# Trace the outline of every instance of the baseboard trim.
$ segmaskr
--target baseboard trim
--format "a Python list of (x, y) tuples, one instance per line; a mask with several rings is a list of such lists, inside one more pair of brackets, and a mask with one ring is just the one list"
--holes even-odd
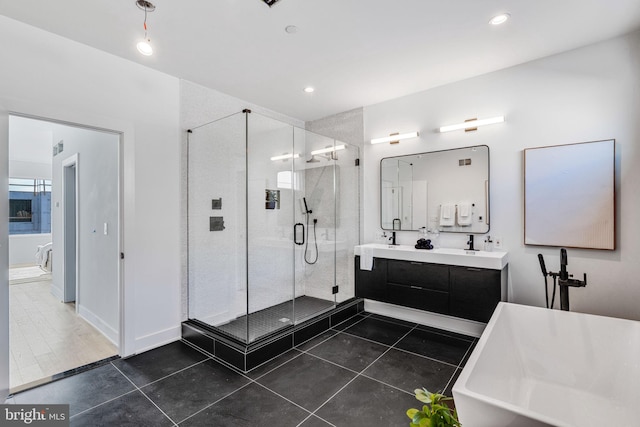
[(181, 339), (182, 330), (181, 327), (181, 323), (176, 326), (159, 331), (135, 339), (135, 355), (170, 343)]
[(386, 316), (448, 331), (476, 337), (480, 337), (486, 325), (483, 323), (454, 317), (391, 304), (365, 299), (365, 311), (372, 313)]
[(81, 304), (78, 307), (78, 315), (93, 326), (100, 332), (113, 344), (118, 348), (119, 346), (119, 331), (113, 328), (99, 316), (94, 313), (90, 310)]

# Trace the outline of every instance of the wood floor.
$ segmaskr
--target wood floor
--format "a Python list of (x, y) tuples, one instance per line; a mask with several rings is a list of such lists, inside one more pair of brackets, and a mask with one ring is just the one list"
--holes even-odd
[(50, 294), (51, 275), (38, 275), (33, 277), (33, 281), (29, 281), (28, 273), (10, 269), (10, 284), (9, 288), (10, 300), (10, 386), (12, 390), (23, 385), (118, 354), (117, 347), (86, 321), (76, 315), (74, 303), (62, 303)]

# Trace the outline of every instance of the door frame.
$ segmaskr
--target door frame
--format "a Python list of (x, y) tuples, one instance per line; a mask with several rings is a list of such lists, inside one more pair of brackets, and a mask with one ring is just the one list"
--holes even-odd
[[(59, 108), (24, 101), (8, 100), (0, 97), (0, 172), (0, 200), (0, 208), (8, 212), (8, 116), (17, 116), (91, 130), (111, 133), (119, 136), (117, 155), (118, 167), (118, 225), (117, 230), (120, 261), (118, 265), (118, 297), (119, 325), (118, 353), (122, 358), (135, 353), (135, 336), (132, 319), (134, 318), (133, 304), (125, 304), (126, 301), (134, 301), (134, 288), (124, 280), (130, 275), (131, 266), (126, 266), (121, 255), (125, 250), (125, 227), (132, 228), (125, 221), (125, 216), (131, 217), (131, 213), (125, 215), (125, 202), (130, 203), (134, 198), (134, 192), (130, 185), (125, 189), (125, 170), (132, 173), (134, 168), (133, 159), (134, 124), (129, 121), (102, 117), (98, 118), (92, 115), (80, 112), (65, 112), (63, 118), (54, 118), (60, 114)], [(4, 402), (9, 393), (9, 362), (10, 358), (9, 341), (9, 311), (8, 274), (0, 274), (0, 402)], [(8, 272), (8, 217), (0, 215), (0, 273)]]
[[(77, 153), (63, 160), (61, 166), (63, 170), (62, 179), (62, 196), (64, 223), (64, 238), (63, 249), (65, 253), (64, 260), (65, 260), (63, 286), (63, 302), (68, 302), (75, 301), (75, 310), (78, 314), (80, 305), (79, 272), (79, 221), (80, 223), (79, 213), (79, 153)], [(68, 184), (67, 169), (75, 168), (73, 179), (74, 201), (73, 211), (74, 217), (74, 260), (74, 276), (73, 297), (72, 299), (68, 281), (68, 262), (67, 251), (69, 248), (67, 240), (68, 236), (67, 229), (67, 223), (69, 212), (69, 195), (67, 189)]]

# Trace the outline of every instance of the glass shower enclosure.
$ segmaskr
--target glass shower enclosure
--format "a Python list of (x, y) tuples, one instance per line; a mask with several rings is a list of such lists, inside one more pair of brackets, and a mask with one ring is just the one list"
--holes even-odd
[(313, 133), (253, 112), (247, 110), (192, 129), (188, 139), (188, 286), (189, 318), (203, 323), (228, 336), (247, 344), (317, 316), (354, 297), (353, 247), (359, 243), (358, 147)]

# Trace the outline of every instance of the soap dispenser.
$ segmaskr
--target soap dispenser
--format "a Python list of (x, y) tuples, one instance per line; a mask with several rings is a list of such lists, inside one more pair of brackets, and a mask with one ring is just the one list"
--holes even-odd
[(490, 237), (491, 236), (487, 235), (484, 241), (484, 250), (487, 252), (492, 252), (493, 246), (493, 242)]
[(429, 238), (433, 247), (434, 248), (439, 248), (439, 229), (436, 227), (432, 227), (428, 232)]

